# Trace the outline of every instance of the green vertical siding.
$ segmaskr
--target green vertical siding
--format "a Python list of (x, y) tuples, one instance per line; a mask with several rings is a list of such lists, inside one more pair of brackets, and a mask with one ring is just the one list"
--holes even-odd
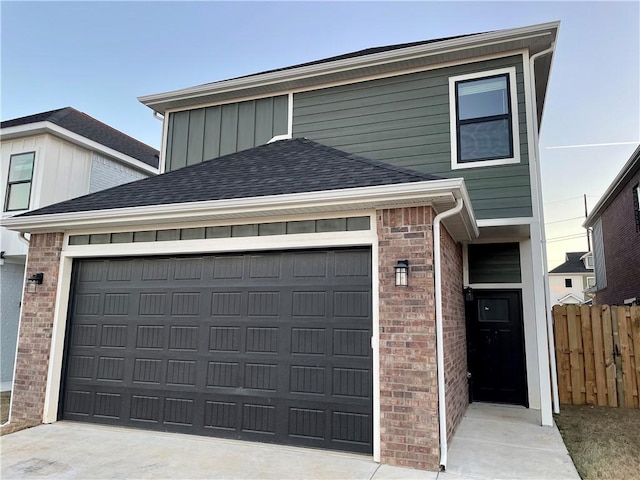
[[(457, 66), (294, 94), (293, 137), (305, 137), (345, 151), (443, 177), (464, 177), (477, 219), (532, 216), (523, 71), (521, 55), (505, 58)], [(515, 66), (518, 101), (520, 156), (520, 164), (452, 170), (449, 100), (449, 77), (511, 66)]]
[(288, 130), (288, 96), (282, 96), (208, 107), (169, 114), (165, 171), (170, 171), (207, 160), (267, 143), (273, 136), (286, 134)]

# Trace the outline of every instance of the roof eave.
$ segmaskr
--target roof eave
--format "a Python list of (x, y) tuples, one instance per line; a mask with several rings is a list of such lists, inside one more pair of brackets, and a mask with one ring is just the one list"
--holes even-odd
[[(247, 76), (156, 94), (138, 97), (139, 101), (159, 113), (163, 113), (180, 102), (199, 103), (213, 100), (216, 96), (224, 93), (237, 92), (238, 98), (248, 94), (254, 88), (270, 85), (274, 91), (276, 85), (286, 85), (289, 89), (293, 88), (304, 79), (329, 76), (350, 71), (354, 71), (354, 78), (358, 77), (358, 71), (381, 64), (397, 63), (406, 60), (457, 51), (467, 50), (504, 44), (507, 52), (509, 42), (524, 41), (532, 44), (543, 39), (543, 45), (538, 45), (538, 50), (543, 50), (553, 45), (556, 39), (559, 22), (547, 23), (512, 29), (472, 35), (394, 50), (323, 63), (288, 69), (267, 73)], [(470, 52), (469, 58), (473, 58), (478, 53)]]
[(251, 218), (342, 211), (368, 210), (384, 208), (396, 208), (404, 206), (431, 205), (437, 213), (453, 208), (459, 198), (463, 198), (464, 208), (460, 213), (449, 220), (448, 230), (457, 241), (468, 241), (478, 237), (479, 231), (463, 178), (430, 181), (337, 190), (223, 200), (158, 205), (93, 211), (11, 217), (2, 220), (2, 224), (8, 229), (27, 233), (40, 233), (97, 228), (115, 228), (176, 223), (199, 222), (227, 219)]
[(583, 228), (590, 228), (594, 226), (600, 216), (620, 190), (623, 188), (627, 181), (636, 171), (640, 169), (640, 144), (632, 154), (626, 163), (593, 208), (588, 216), (582, 225)]
[(159, 167), (154, 167), (138, 159), (71, 131), (67, 129), (49, 121), (39, 122), (19, 125), (0, 129), (0, 138), (2, 141), (29, 135), (36, 135), (44, 133), (48, 133), (90, 150), (94, 150), (98, 152), (106, 155), (140, 171), (151, 174), (159, 174)]

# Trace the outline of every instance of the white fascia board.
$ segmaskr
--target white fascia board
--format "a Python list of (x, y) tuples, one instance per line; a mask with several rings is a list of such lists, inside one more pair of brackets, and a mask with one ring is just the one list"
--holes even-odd
[(159, 173), (159, 169), (151, 166), (139, 160), (104, 145), (100, 143), (77, 134), (51, 122), (45, 121), (34, 123), (4, 128), (0, 130), (0, 137), (3, 140), (28, 135), (34, 135), (42, 133), (49, 133), (82, 147), (102, 153), (118, 160), (138, 170), (155, 175)]
[(529, 217), (512, 217), (510, 218), (505, 218), (483, 219), (477, 220), (477, 223), (480, 228), (486, 227), (503, 226), (508, 226), (529, 225), (533, 223), (533, 218)]
[(266, 217), (294, 211), (298, 213), (311, 212), (327, 212), (339, 209), (351, 211), (378, 208), (389, 206), (432, 204), (436, 210), (439, 203), (451, 204), (461, 197), (465, 202), (465, 207), (461, 213), (469, 238), (461, 240), (469, 240), (478, 236), (478, 230), (462, 177), (450, 179), (325, 191), (210, 201), (155, 205), (149, 206), (17, 217), (2, 219), (2, 225), (11, 230), (34, 233), (69, 230), (82, 228), (121, 227), (125, 225), (160, 224), (225, 218)]
[(493, 45), (509, 41), (532, 39), (549, 36), (549, 44), (555, 40), (559, 22), (551, 22), (531, 26), (472, 35), (420, 45), (356, 57), (283, 70), (262, 74), (251, 75), (233, 79), (220, 81), (178, 90), (137, 97), (140, 102), (151, 108), (156, 104), (199, 97), (205, 95), (217, 94), (254, 87), (285, 82), (293, 82), (311, 77), (342, 72), (355, 69), (371, 67), (381, 64), (456, 51)]
[(601, 214), (608, 205), (611, 198), (618, 193), (622, 186), (640, 166), (640, 144), (635, 150), (627, 162), (620, 171), (602, 196), (595, 205), (585, 221), (582, 225), (583, 228), (590, 228), (594, 226)]

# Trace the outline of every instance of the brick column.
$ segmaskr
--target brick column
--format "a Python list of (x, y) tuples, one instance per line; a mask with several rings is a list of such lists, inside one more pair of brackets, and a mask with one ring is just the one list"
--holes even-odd
[(63, 239), (63, 233), (48, 233), (31, 235), (26, 273), (27, 277), (40, 272), (44, 274), (43, 282), (34, 293), (24, 292), (22, 306), (20, 327), (18, 337), (16, 367), (12, 395), (11, 423), (2, 427), (2, 434), (42, 423), (54, 314), (59, 266)]
[[(379, 267), (380, 376), (381, 440), (381, 462), (387, 464), (437, 471), (439, 464), (439, 448), (434, 289), (432, 223), (434, 213), (430, 207), (412, 207), (377, 211), (377, 220)], [(409, 287), (395, 287), (394, 268), (397, 260), (409, 259)]]
[(446, 398), (447, 426), (447, 437), (449, 442), (468, 407), (469, 397), (467, 374), (467, 349), (465, 307), (463, 292), (463, 262), (461, 245), (456, 243), (444, 227), (441, 231), (442, 300), (443, 306), (443, 327)]

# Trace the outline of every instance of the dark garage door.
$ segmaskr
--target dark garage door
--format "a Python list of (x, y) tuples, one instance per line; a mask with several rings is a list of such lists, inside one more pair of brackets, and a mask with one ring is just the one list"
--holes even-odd
[(64, 419), (242, 439), (371, 453), (372, 449), (371, 258), (369, 248), (199, 256), (76, 260), (65, 359), (61, 414)]

